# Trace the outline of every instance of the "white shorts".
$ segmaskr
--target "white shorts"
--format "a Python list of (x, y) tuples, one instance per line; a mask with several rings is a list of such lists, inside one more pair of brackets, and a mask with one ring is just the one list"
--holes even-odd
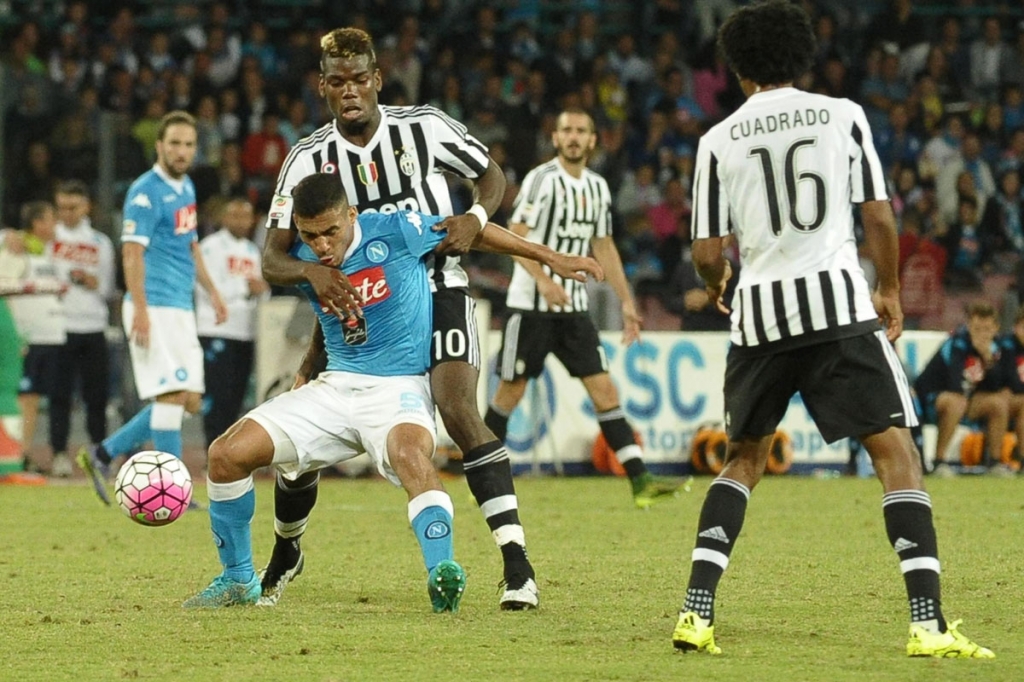
[(169, 307), (147, 306), (150, 323), (149, 347), (142, 348), (130, 341), (134, 310), (133, 302), (126, 300), (122, 306), (122, 320), (125, 331), (129, 338), (129, 347), (136, 387), (140, 399), (145, 400), (176, 391), (188, 391), (201, 394), (205, 392), (203, 352), (197, 336), (195, 315), (193, 311)]
[(398, 424), (417, 424), (427, 429), (436, 445), (436, 424), (427, 375), (379, 377), (329, 370), (298, 389), (284, 393), (250, 411), (245, 417), (258, 423), (268, 432), (275, 445), (273, 464), (286, 478), (293, 479), (307, 472), (325, 468), (367, 452), (380, 473), (396, 485), (401, 485), (389, 462), (386, 443), (389, 432)]

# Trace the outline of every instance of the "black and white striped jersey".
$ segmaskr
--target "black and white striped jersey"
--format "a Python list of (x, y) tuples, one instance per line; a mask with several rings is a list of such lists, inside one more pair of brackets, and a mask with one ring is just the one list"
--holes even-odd
[(803, 92), (789, 87), (754, 94), (733, 114), (707, 132), (699, 143), (694, 179), (692, 228), (694, 239), (721, 237), (734, 233), (739, 245), (741, 269), (732, 305), (732, 344), (741, 347), (796, 347), (833, 338), (842, 338), (878, 328), (877, 316), (858, 257), (851, 204), (887, 199), (884, 173), (862, 108), (851, 101)]
[[(289, 153), (281, 170), (268, 217), (267, 228), (292, 229), (292, 189), (304, 177), (317, 172), (337, 173), (351, 203), (361, 213), (370, 211), (388, 213), (403, 210), (412, 210), (432, 215), (451, 216), (453, 209), (445, 172), (469, 179), (476, 179), (484, 174), (489, 164), (488, 149), (467, 132), (466, 127), (436, 108), (425, 106), (380, 106), (381, 118), (380, 125), (370, 142), (362, 148), (344, 139), (332, 121), (297, 143)], [(468, 280), (456, 257), (437, 256), (430, 270), (431, 289), (468, 286)]]
[[(546, 245), (553, 250), (572, 255), (588, 255), (591, 237), (608, 237), (612, 234), (610, 189), (604, 178), (585, 168), (580, 178), (576, 178), (567, 172), (556, 158), (533, 169), (526, 175), (514, 205), (510, 224), (522, 223), (531, 228), (526, 236), (529, 241)], [(588, 311), (588, 298), (585, 285), (574, 280), (564, 280), (544, 266), (544, 271), (558, 284), (564, 287), (571, 301), (569, 306), (551, 308), (539, 293), (534, 278), (517, 262), (508, 289), (506, 303), (510, 308), (540, 312), (568, 313)]]

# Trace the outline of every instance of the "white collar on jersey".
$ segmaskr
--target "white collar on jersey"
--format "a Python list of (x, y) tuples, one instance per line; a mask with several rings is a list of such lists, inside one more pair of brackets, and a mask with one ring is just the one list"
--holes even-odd
[(756, 91), (749, 96), (748, 99), (756, 97), (760, 100), (771, 98), (778, 96), (786, 96), (798, 91), (798, 89), (792, 86), (785, 86), (762, 91), (760, 90)]
[(340, 132), (337, 127), (337, 122), (333, 121), (331, 126), (333, 133), (341, 146), (350, 149), (359, 153), (377, 146), (386, 132), (387, 126), (387, 115), (382, 106), (378, 104), (378, 109), (380, 113), (380, 121), (377, 129), (365, 146), (359, 146), (348, 141)]
[(171, 186), (177, 194), (181, 195), (184, 191), (184, 178), (180, 179), (175, 179), (168, 175), (160, 165), (156, 163), (153, 168), (157, 175), (161, 177), (167, 184)]
[(361, 244), (362, 238), (362, 230), (357, 217), (353, 225), (353, 240), (349, 247), (346, 251), (343, 258), (342, 263), (344, 263), (357, 248)]

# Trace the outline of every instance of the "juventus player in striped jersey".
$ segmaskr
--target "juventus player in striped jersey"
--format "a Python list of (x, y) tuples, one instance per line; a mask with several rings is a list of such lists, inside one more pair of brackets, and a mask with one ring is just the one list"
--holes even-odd
[[(411, 210), (448, 217), (433, 229), (449, 231), (435, 253), (466, 252), (500, 202), (505, 186), (504, 175), (479, 141), (468, 134), (465, 127), (431, 106), (397, 107), (377, 105), (382, 83), (371, 36), (355, 27), (332, 30), (322, 40), (320, 90), (335, 119), (297, 144), (284, 162), (268, 219), (268, 234), (264, 257), (264, 275), (269, 283), (285, 285), (309, 282), (325, 306), (343, 317), (359, 320), (360, 294), (338, 269), (300, 262), (287, 254), (297, 238), (292, 223), (292, 188), (303, 178), (317, 172), (336, 173), (359, 212)], [(455, 256), (437, 255), (430, 275), (434, 310), (431, 391), (448, 433), (462, 451), (467, 482), (503, 555), (505, 588), (498, 602), (504, 611), (536, 608), (538, 600), (534, 571), (527, 556), (510, 464), (502, 442), (486, 428), (475, 401), (480, 359), (473, 301), (467, 290), (468, 281)], [(288, 582), (302, 570), (304, 559), (298, 544), (317, 496), (318, 476), (315, 472), (292, 481), (278, 476), (275, 498), (275, 549), (263, 575), (263, 605), (275, 604)], [(477, 201), (465, 215), (454, 216), (444, 172), (472, 180)], [(316, 328), (308, 358), (322, 354), (323, 336)]]
[[(573, 376), (582, 381), (595, 406), (601, 431), (630, 478), (635, 505), (646, 509), (659, 497), (674, 494), (683, 482), (651, 475), (643, 462), (642, 451), (623, 412), (596, 329), (589, 316), (587, 292), (577, 281), (556, 276), (549, 267), (517, 256), (506, 302), (511, 312), (505, 328), (497, 371), (501, 380), (484, 420), (493, 433), (504, 441), (510, 415), (524, 395), (528, 379), (540, 376), (546, 356), (552, 352)], [(510, 222), (510, 229), (518, 235), (562, 253), (585, 256), (591, 249), (621, 301), (624, 323), (623, 344), (639, 341), (641, 320), (636, 311), (617, 249), (611, 236), (610, 190), (604, 178), (586, 168), (587, 158), (597, 142), (593, 120), (584, 110), (570, 109), (560, 113), (552, 140), (558, 156), (530, 171), (524, 179)]]
[[(707, 132), (699, 143), (694, 181), (693, 258), (711, 299), (725, 310), (722, 295), (731, 272), (722, 250), (726, 239), (737, 239), (743, 265), (732, 304), (732, 334), (724, 384), (728, 450), (723, 471), (710, 486), (700, 515), (688, 589), (673, 636), (675, 648), (717, 654), (713, 627), (715, 591), (740, 534), (750, 493), (764, 472), (771, 437), (797, 390), (827, 442), (856, 436), (869, 452), (884, 489), (883, 512), (888, 538), (898, 557), (912, 613), (907, 652), (911, 656), (991, 658), (993, 654), (957, 632), (958, 621), (947, 623), (940, 607), (939, 563), (930, 496), (923, 490), (921, 462), (908, 430), (916, 421), (906, 379), (891, 344), (903, 331), (897, 274), (898, 248), (894, 216), (887, 198), (884, 176), (862, 108), (850, 101), (797, 91), (791, 84), (811, 66), (816, 45), (809, 18), (800, 7), (785, 0), (769, 0), (736, 10), (719, 29), (719, 45), (748, 100), (733, 114)], [(852, 204), (860, 204), (866, 238), (880, 279), (873, 295), (859, 266), (853, 231)]]

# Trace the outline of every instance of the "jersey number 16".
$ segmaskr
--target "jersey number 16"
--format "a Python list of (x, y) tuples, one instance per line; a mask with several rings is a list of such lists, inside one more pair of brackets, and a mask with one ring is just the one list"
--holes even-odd
[[(799, 232), (812, 232), (818, 229), (824, 221), (826, 212), (826, 191), (824, 179), (820, 174), (808, 170), (798, 171), (796, 167), (796, 156), (803, 147), (816, 147), (818, 138), (805, 138), (793, 142), (786, 151), (784, 173), (786, 198), (788, 203), (788, 223)], [(771, 150), (767, 147), (753, 147), (748, 153), (748, 157), (759, 157), (764, 177), (772, 232), (777, 236), (781, 235), (783, 226), (779, 195)], [(800, 182), (811, 182), (814, 190), (814, 212), (810, 220), (803, 221), (798, 214), (798, 186)]]

